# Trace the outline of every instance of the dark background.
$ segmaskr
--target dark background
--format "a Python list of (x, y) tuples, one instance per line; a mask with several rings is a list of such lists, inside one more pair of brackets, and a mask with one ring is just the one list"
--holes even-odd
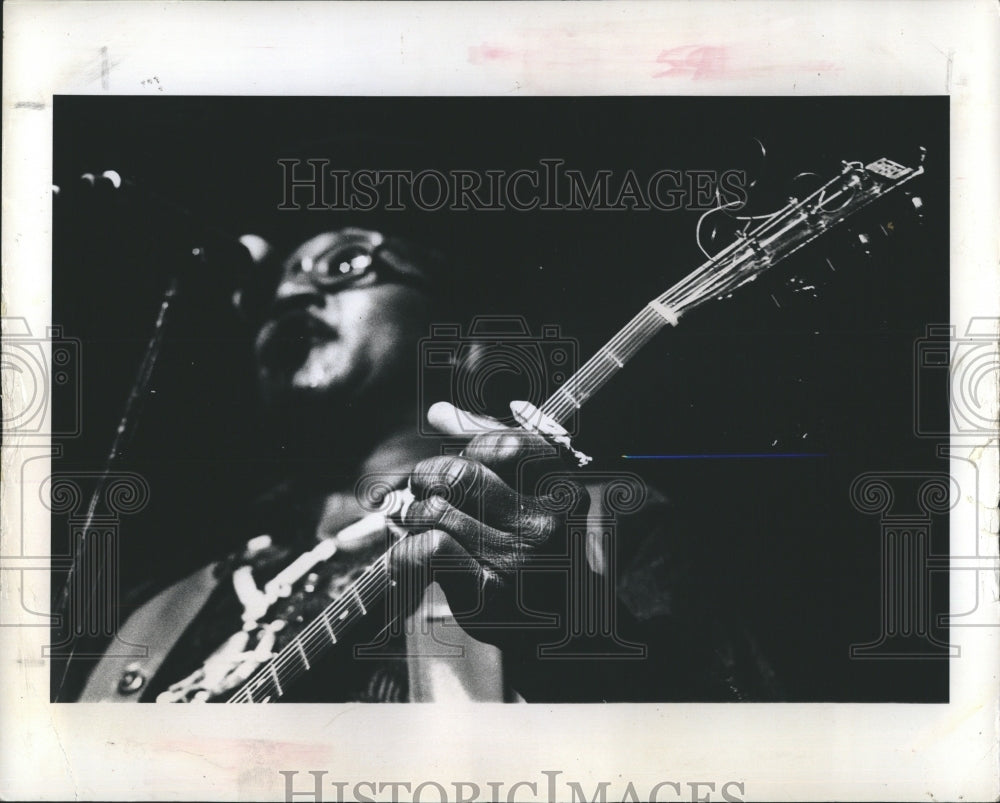
[[(919, 145), (927, 148), (927, 171), (918, 188), (926, 206), (922, 224), (886, 209), (896, 233), (865, 258), (849, 233), (822, 240), (731, 301), (707, 305), (658, 338), (582, 411), (577, 447), (595, 456), (597, 468), (638, 471), (672, 498), (678, 525), (696, 533), (712, 578), (704, 590), (740, 612), (775, 665), (790, 701), (946, 701), (947, 660), (849, 660), (849, 644), (874, 641), (880, 632), (880, 527), (877, 517), (856, 512), (849, 498), (850, 482), (863, 471), (944, 471), (934, 441), (914, 436), (914, 345), (928, 324), (948, 322), (948, 107), (946, 98), (199, 98), (56, 97), (53, 182), (65, 188), (54, 208), (53, 321), (81, 342), (82, 435), (64, 440), (56, 471), (100, 469), (168, 278), (205, 235), (140, 203), (70, 195), (76, 175), (113, 169), (235, 235), (253, 230), (289, 247), (307, 235), (349, 223), (377, 225), (424, 239), (450, 253), (462, 270), (455, 288), (456, 322), (484, 313), (524, 315), (532, 325), (558, 324), (586, 358), (647, 302), (704, 261), (693, 239), (699, 211), (406, 212), (350, 216), (335, 212), (281, 212), (281, 158), (327, 157), (335, 167), (536, 169), (540, 158), (557, 157), (588, 175), (599, 168), (648, 175), (659, 169), (744, 169), (755, 182), (748, 209), (767, 213), (787, 201), (789, 179), (803, 170), (835, 174), (842, 159), (868, 162), (883, 156), (914, 165)], [(246, 540), (245, 503), (281, 475), (282, 463), (258, 425), (248, 352), (249, 329), (227, 304), (231, 286), (206, 274), (186, 277), (135, 438), (120, 464), (149, 478), (153, 497), (146, 511), (122, 520), (123, 591), (150, 576), (161, 584)], [(920, 415), (946, 429), (946, 391), (943, 378), (923, 379)], [(793, 453), (820, 457), (624, 461), (622, 454)], [(783, 284), (792, 275), (825, 282), (816, 298), (788, 295)], [(53, 555), (67, 552), (66, 521), (53, 518)], [(947, 517), (933, 522), (933, 550), (947, 553)], [(72, 416), (73, 395), (57, 388), (56, 416)], [(946, 577), (934, 585), (935, 611), (946, 610)]]

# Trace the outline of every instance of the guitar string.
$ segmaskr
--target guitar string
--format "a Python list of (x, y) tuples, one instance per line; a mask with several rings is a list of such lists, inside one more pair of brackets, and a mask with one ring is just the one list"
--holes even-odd
[[(271, 685), (273, 679), (266, 674), (273, 671), (278, 676), (285, 675), (286, 682), (292, 673), (300, 673), (305, 669), (301, 656), (296, 651), (300, 646), (305, 653), (312, 653), (318, 643), (317, 639), (322, 636), (324, 645), (330, 643), (329, 633), (325, 631), (328, 623), (332, 629), (339, 621), (349, 621), (351, 609), (346, 603), (355, 594), (361, 598), (377, 587), (381, 588), (387, 585), (388, 577), (380, 577), (380, 572), (387, 572), (386, 562), (391, 552), (391, 547), (380, 560), (368, 567), (362, 575), (336, 600), (316, 617), (277, 654), (258, 667), (233, 699), (243, 691), (253, 688), (262, 680)], [(597, 354), (609, 352), (612, 344), (620, 345), (630, 340), (635, 341), (637, 335), (652, 335), (662, 327), (662, 322), (651, 319), (655, 313), (650, 312), (648, 318), (641, 312), (628, 324)], [(581, 379), (589, 379), (585, 370), (570, 378), (563, 387)], [(606, 372), (605, 379), (612, 374), (613, 370)], [(632, 355), (621, 354), (627, 358)]]
[[(277, 656), (258, 668), (264, 672), (283, 672), (287, 666), (303, 670), (301, 656), (293, 661), (293, 655), (298, 647), (308, 652), (316, 645), (315, 638), (325, 634), (325, 625), (321, 623), (321, 618), (332, 619), (331, 626), (344, 615), (351, 613), (349, 608), (339, 609), (335, 601), (332, 606), (326, 609), (285, 647)], [(595, 355), (598, 364), (589, 371), (585, 370), (571, 377), (563, 387), (574, 384), (578, 385), (589, 381), (600, 374), (600, 355), (616, 354), (627, 358), (631, 356), (614, 348), (645, 335), (653, 334), (663, 325), (657, 321), (646, 319), (642, 312)], [(386, 581), (375, 572), (366, 571), (340, 598), (348, 600), (353, 593), (365, 597), (374, 587), (384, 585)], [(615, 369), (605, 365), (605, 378), (613, 373)], [(369, 567), (384, 570), (384, 560)], [(248, 681), (248, 686), (255, 680), (252, 676)], [(586, 390), (586, 396), (590, 395), (594, 390)], [(669, 291), (666, 295), (669, 300), (673, 293)], [(710, 279), (705, 286), (709, 287), (713, 284)], [(564, 406), (558, 405), (553, 409), (560, 410)]]
[[(304, 648), (313, 658), (331, 645), (326, 626), (321, 624), (318, 616), (298, 637)], [(289, 643), (282, 651), (275, 663), (281, 665), (283, 677), (294, 679), (307, 670), (293, 643)], [(384, 587), (391, 582), (389, 566), (389, 555), (398, 542), (365, 572), (377, 569), (386, 574), (382, 576), (375, 574), (371, 582), (367, 583), (366, 591), (370, 591), (376, 586)], [(352, 619), (329, 622), (338, 634), (346, 631)], [(260, 669), (261, 680), (273, 687), (272, 679), (267, 673), (271, 668), (264, 664)], [(397, 617), (392, 617), (373, 638), (378, 639), (395, 623)], [(245, 685), (250, 686), (256, 681), (253, 676)]]
[[(296, 654), (296, 641), (309, 651), (309, 657), (315, 658), (324, 649), (333, 644), (322, 621), (325, 617), (335, 635), (346, 631), (345, 627), (336, 628), (344, 621), (350, 621), (352, 617), (341, 620), (340, 616), (352, 610), (349, 605), (351, 595), (356, 593), (362, 598), (374, 589), (388, 585), (390, 581), (388, 574), (388, 561), (397, 541), (377, 560), (368, 566), (361, 575), (338, 598), (334, 600), (279, 652), (257, 667), (241, 688), (228, 702), (234, 702), (241, 693), (262, 679), (270, 683), (274, 680), (266, 675), (273, 669), (280, 675), (289, 664), (300, 673), (304, 668), (300, 659), (293, 662), (292, 656)], [(368, 603), (376, 601), (377, 597), (368, 596)], [(378, 571), (387, 572), (385, 577), (379, 577)], [(323, 636), (319, 641), (312, 636)], [(318, 645), (319, 651), (311, 650)], [(292, 677), (290, 673), (285, 678)]]
[[(584, 366), (584, 370), (570, 378), (563, 387), (575, 382), (579, 384), (585, 381), (590, 381), (590, 387), (581, 401), (589, 397), (604, 380), (623, 366), (616, 364), (615, 368), (605, 365), (603, 371), (604, 377), (600, 379), (601, 367), (599, 356), (611, 357), (613, 361), (621, 357), (631, 358), (632, 354), (616, 351), (612, 347), (613, 343), (615, 348), (624, 344), (634, 346), (639, 337), (654, 334), (664, 324), (648, 320), (641, 320), (644, 316), (641, 312), (625, 327)], [(694, 286), (687, 294), (674, 300), (674, 295), (681, 286), (691, 286), (694, 274), (703, 274), (718, 264), (709, 264), (696, 271), (661, 297), (661, 303), (673, 302), (672, 307), (679, 312), (682, 306), (689, 308), (692, 303), (697, 303), (709, 296), (740, 285), (746, 280), (731, 263), (725, 269), (709, 276), (703, 284)], [(306, 669), (301, 661), (291, 662), (292, 643), (280, 654), (285, 657), (276, 662), (275, 669), (279, 666), (291, 668), (286, 676), (296, 676)], [(321, 633), (323, 628), (319, 626), (319, 617), (296, 638), (304, 650), (316, 646), (316, 642), (309, 643), (312, 637)], [(370, 591), (374, 586), (384, 584), (385, 580), (378, 579), (374, 572), (370, 580), (365, 578), (354, 590), (359, 594)], [(784, 217), (776, 214), (765, 226), (760, 227), (757, 231), (778, 226)], [(251, 677), (243, 689), (248, 689), (254, 684), (255, 678)], [(325, 617), (333, 613), (332, 608), (324, 611), (321, 616)], [(386, 571), (384, 562), (369, 568), (379, 567)], [(555, 404), (552, 409), (557, 410), (563, 409), (562, 405)], [(551, 398), (558, 400), (558, 393)], [(838, 192), (827, 201), (842, 193)], [(786, 228), (793, 227), (797, 222)], [(779, 231), (777, 236), (783, 233)], [(315, 632), (309, 632), (315, 628)]]
[[(228, 702), (240, 702), (243, 696), (250, 697), (250, 688), (259, 693), (264, 685), (276, 693), (280, 685), (276, 686), (269, 674), (273, 663), (274, 670), (285, 683), (291, 683), (300, 675), (312, 668), (305, 664), (297, 650), (294, 641), (288, 644), (279, 655), (259, 667), (237, 694), (232, 697)], [(325, 628), (317, 626), (321, 617), (317, 617), (308, 629), (303, 631), (297, 638), (304, 652), (314, 659), (336, 642), (331, 642)], [(331, 627), (335, 628), (338, 635), (349, 629), (343, 625), (344, 621), (350, 623), (350, 619), (331, 622)], [(395, 619), (388, 621), (374, 638), (380, 638), (394, 623)], [(292, 660), (293, 655), (298, 656), (296, 660)]]
[[(227, 702), (238, 702), (240, 697), (253, 687), (259, 690), (261, 684), (275, 685), (269, 673), (273, 671), (286, 679), (293, 678), (306, 670), (297, 649), (297, 641), (313, 658), (332, 645), (324, 618), (337, 635), (348, 630), (344, 623), (351, 623), (354, 617), (339, 618), (345, 613), (351, 614), (352, 597), (355, 593), (371, 604), (377, 601), (380, 591), (390, 584), (389, 559), (392, 552), (401, 541), (397, 541), (376, 561), (367, 567), (354, 583), (316, 617), (278, 653), (258, 666), (236, 694)], [(391, 620), (381, 632), (391, 626)], [(370, 595), (375, 590), (375, 596)]]
[[(835, 180), (813, 193), (804, 201), (791, 205), (781, 212), (775, 213), (742, 239), (732, 244), (658, 297), (657, 301), (670, 307), (676, 312), (690, 310), (707, 299), (733, 289), (779, 261), (775, 261), (754, 272), (741, 271), (740, 263), (753, 255), (749, 242), (758, 241), (761, 235), (784, 224), (793, 214), (801, 210), (814, 196), (823, 193)], [(591, 396), (621, 367), (616, 361), (624, 362), (634, 354), (615, 350), (622, 344), (651, 336), (664, 325), (660, 322), (651, 322), (652, 330), (638, 321), (644, 310), (626, 326), (553, 395), (566, 397), (541, 410), (558, 421)], [(799, 225), (805, 218), (791, 221), (786, 230)], [(610, 357), (615, 366), (603, 364), (602, 357)], [(829, 197), (825, 202), (835, 199), (843, 190)], [(785, 230), (779, 230), (775, 237), (783, 234)]]
[(540, 409), (544, 413), (560, 423), (578, 407), (588, 400), (619, 368), (617, 364), (609, 365), (600, 358), (601, 354), (609, 358), (613, 353), (623, 364), (634, 355), (621, 352), (618, 347), (626, 343), (649, 339), (665, 325), (665, 321), (650, 310), (649, 319), (639, 323), (633, 330), (620, 332), (609, 344), (613, 347), (603, 347), (582, 369), (567, 380)]
[[(542, 407), (542, 411), (558, 420), (591, 397), (645, 343), (635, 344), (656, 334), (665, 324), (644, 308), (585, 364), (582, 369), (569, 378)], [(839, 179), (834, 179), (815, 192), (804, 201), (769, 216), (760, 226), (713, 257), (658, 297), (657, 301), (679, 313), (706, 299), (739, 285), (744, 278), (730, 257), (742, 245), (749, 248), (748, 243), (776, 227), (816, 195), (822, 196), (827, 188)], [(327, 624), (333, 629), (337, 620), (329, 621), (332, 615), (348, 615), (343, 621), (350, 621), (350, 608), (345, 604), (342, 610), (335, 610), (341, 602), (356, 593), (360, 599), (377, 587), (387, 586), (389, 582), (387, 562), (395, 544), (378, 561), (370, 566), (340, 597), (324, 610), (275, 656), (260, 666), (233, 697), (230, 703), (261, 679), (271, 682), (265, 673), (272, 671), (290, 680), (307, 669), (301, 660), (291, 661), (297, 646), (312, 657), (318, 655), (312, 648), (326, 646), (315, 637), (324, 636), (326, 643), (330, 643)], [(577, 393), (550, 406), (550, 402), (570, 395), (568, 389), (571, 385)], [(833, 200), (845, 190), (841, 190), (825, 201)], [(379, 570), (386, 573), (386, 577), (379, 577)], [(602, 361), (611, 358), (612, 366)]]
[[(649, 338), (665, 325), (660, 318), (653, 319), (645, 307), (640, 313), (612, 338), (605, 346), (601, 347), (582, 369), (567, 380), (554, 396), (572, 397), (542, 410), (557, 420), (587, 399), (612, 375), (623, 366), (616, 363), (613, 367), (604, 363), (603, 358), (611, 358), (612, 362), (619, 361), (623, 363), (632, 356), (644, 343), (633, 345), (629, 342)], [(727, 259), (725, 264), (705, 264), (657, 298), (657, 302), (669, 306), (676, 312), (689, 310), (697, 303), (737, 285), (743, 278), (731, 259)], [(617, 349), (624, 344), (633, 346), (625, 351)], [(701, 283), (692, 285), (690, 280), (696, 276)], [(720, 268), (714, 273), (709, 272), (714, 268)]]
[[(332, 645), (324, 618), (337, 635), (347, 631), (357, 615), (355, 607), (353, 616), (339, 618), (345, 611), (350, 614), (354, 603), (351, 598), (355, 591), (371, 604), (391, 581), (389, 562), (392, 550), (402, 541), (397, 541), (346, 590), (316, 617), (279, 652), (257, 667), (238, 690), (226, 701), (230, 703), (253, 702), (253, 692), (269, 691), (268, 696), (284, 696), (279, 692), (282, 682), (291, 683), (300, 675), (309, 670), (297, 648), (300, 644), (308, 658), (315, 658)], [(394, 616), (374, 637), (379, 638), (396, 620)], [(271, 676), (272, 672), (278, 675), (278, 682)], [(370, 595), (374, 589), (376, 596)]]
[[(792, 216), (806, 208), (815, 200), (817, 210), (822, 209), (847, 192), (853, 197), (855, 193), (854, 187), (844, 183), (844, 174), (830, 180), (800, 201), (786, 205), (783, 209), (766, 216), (761, 224), (751, 231), (741, 234), (739, 238), (723, 249), (706, 263), (683, 279), (668, 292), (684, 288), (690, 282), (700, 277), (699, 274), (706, 270), (710, 270), (723, 257), (728, 258), (734, 250), (752, 240), (757, 239), (780, 226)], [(838, 190), (828, 197), (824, 197), (827, 191), (834, 185), (839, 185)], [(863, 167), (860, 162), (855, 164), (857, 168)]]
[[(346, 602), (353, 588), (361, 593), (369, 591), (378, 583), (375, 571), (386, 562), (381, 559), (367, 568), (360, 578), (337, 599), (333, 601), (280, 651), (256, 668), (239, 692), (230, 699), (232, 703), (243, 692), (254, 687), (263, 679), (270, 684), (274, 680), (265, 674), (273, 670), (287, 680), (291, 679), (291, 673), (284, 670), (291, 664), (291, 657), (296, 647), (296, 642), (302, 644), (303, 648), (309, 647), (312, 657), (318, 655), (310, 649), (317, 644), (311, 637), (325, 631), (325, 625), (321, 624), (325, 618), (336, 636), (336, 626), (343, 621), (333, 617), (350, 610)], [(327, 645), (334, 643), (327, 637)], [(339, 632), (344, 632), (342, 627)]]
[[(820, 196), (816, 203), (817, 210), (846, 194), (850, 195), (849, 200), (855, 196), (855, 188), (841, 184), (837, 190), (828, 197), (822, 197), (832, 185), (842, 182), (842, 179), (834, 179), (815, 191), (803, 201), (788, 207), (783, 215), (778, 215), (753, 231), (747, 238), (756, 242), (763, 247), (771, 243), (768, 239), (761, 242), (761, 236), (766, 233), (771, 235), (770, 240), (785, 236), (788, 232), (807, 221), (808, 217), (801, 212), (815, 197)], [(713, 286), (711, 278), (707, 286), (698, 290), (699, 299), (689, 295), (686, 300), (699, 303), (707, 296), (715, 295), (730, 289), (729, 279), (735, 280), (734, 289), (751, 277), (759, 274), (781, 261), (786, 254), (776, 259), (772, 258), (757, 271), (749, 274), (745, 279), (739, 275), (738, 266), (736, 274), (719, 272), (717, 281)], [(794, 213), (799, 213), (799, 217), (792, 219)], [(739, 258), (732, 255), (732, 262)], [(750, 255), (744, 254), (740, 261)]]
[[(559, 421), (588, 399), (650, 338), (658, 332), (666, 323), (652, 310), (645, 308), (621, 330), (584, 365), (581, 370), (569, 378), (553, 395), (554, 403), (542, 405), (542, 412)], [(725, 286), (741, 277), (727, 273), (720, 281), (711, 276), (702, 286), (697, 286), (694, 292), (686, 296), (676, 295), (672, 289), (656, 300), (669, 306), (678, 313), (691, 307), (691, 301), (717, 293), (716, 287)], [(609, 357), (622, 363), (610, 365), (604, 360)], [(625, 352), (619, 349), (622, 344), (628, 347)]]
[[(761, 236), (777, 229), (770, 239), (779, 238), (808, 219), (801, 212), (816, 198), (816, 209), (825, 207), (846, 193), (854, 198), (855, 188), (844, 184), (842, 176), (831, 180), (802, 200), (766, 217), (763, 223), (724, 249), (656, 299), (678, 312), (692, 309), (712, 297), (736, 288), (782, 260), (771, 257), (755, 272), (742, 271), (739, 263), (752, 256), (753, 247), (749, 243), (759, 243)], [(611, 350), (611, 343), (618, 345), (638, 332), (634, 326), (638, 316), (608, 344), (598, 351), (578, 373), (569, 379), (555, 395), (569, 397), (543, 410), (558, 420), (587, 399), (622, 366), (602, 366), (599, 358), (611, 351), (612, 360), (625, 355)], [(829, 188), (836, 184), (840, 187), (828, 197), (824, 197)], [(571, 384), (576, 392), (569, 393)]]
[(682, 279), (667, 292), (685, 289), (687, 285), (700, 278), (701, 274), (719, 265), (724, 260), (728, 260), (732, 253), (752, 239), (757, 238), (766, 233), (772, 228), (780, 224), (780, 222), (810, 200), (811, 196), (804, 201), (794, 206), (787, 206), (782, 210), (772, 215), (756, 228), (749, 232), (742, 235), (727, 246), (694, 271)]
[[(390, 559), (392, 552), (402, 541), (397, 541), (354, 582), (358, 589), (349, 588), (308, 625), (296, 638), (310, 649), (318, 644), (322, 650), (331, 644), (325, 624), (322, 624), (322, 618), (326, 616), (329, 624), (339, 633), (348, 629), (342, 624), (352, 619), (340, 620), (339, 616), (345, 609), (350, 613), (353, 602), (350, 598), (354, 590), (363, 595), (368, 595), (367, 600), (370, 604), (378, 599), (369, 594), (374, 589), (377, 595), (379, 590), (392, 582), (390, 566)], [(294, 644), (290, 642), (281, 652), (278, 657), (289, 659), (296, 655), (296, 660), (290, 662), (293, 668), (299, 670), (303, 668), (301, 658), (294, 648)], [(338, 617), (330, 621), (329, 616), (333, 615), (339, 603), (346, 600), (348, 602), (337, 613)], [(317, 641), (313, 636), (321, 636)], [(282, 661), (286, 666), (289, 661)], [(262, 669), (270, 669), (262, 665)], [(392, 620), (386, 626), (391, 626)]]
[[(759, 238), (781, 225), (791, 216), (802, 211), (815, 199), (818, 210), (845, 192), (854, 192), (850, 188), (843, 185), (843, 175), (830, 180), (802, 200), (787, 205), (779, 211), (763, 217), (763, 222), (751, 231), (741, 234), (739, 238), (712, 257), (704, 264), (679, 282), (671, 290), (682, 289), (686, 284), (698, 277), (699, 273), (714, 266), (723, 257), (728, 258), (732, 252), (751, 240)], [(835, 184), (841, 184), (840, 190), (827, 198), (823, 197), (828, 189)], [(724, 207), (720, 207), (712, 211), (720, 211)], [(756, 219), (751, 215), (750, 220)]]
[[(770, 215), (757, 227), (732, 243), (658, 297), (657, 301), (670, 307), (677, 312), (688, 309), (712, 296), (738, 286), (741, 277), (733, 255), (741, 250), (753, 250), (749, 244), (782, 224), (838, 179), (834, 179), (802, 201)], [(560, 388), (563, 396), (573, 395), (574, 400), (566, 399), (564, 404), (555, 404), (549, 410), (541, 409), (558, 420), (592, 395), (620, 366), (602, 368), (599, 359), (604, 354), (624, 361), (634, 355), (615, 352), (615, 348), (640, 336), (651, 336), (649, 330), (642, 331), (635, 325), (642, 312), (640, 312), (576, 374)], [(655, 322), (653, 334), (663, 326), (662, 322)], [(597, 377), (589, 388), (584, 383)], [(570, 395), (570, 386), (579, 392)]]
[[(307, 669), (305, 662), (333, 643), (326, 630), (328, 624), (332, 631), (339, 622), (352, 623), (351, 609), (345, 602), (355, 593), (359, 598), (368, 597), (373, 589), (386, 587), (389, 578), (380, 576), (378, 569), (385, 571), (383, 560), (371, 567), (329, 607), (325, 609), (278, 653), (256, 669), (229, 702), (239, 702), (244, 695), (252, 700), (252, 690), (261, 691), (261, 685), (265, 684), (281, 697), (281, 678), (288, 685)], [(641, 313), (592, 358), (590, 367), (570, 378), (561, 390), (573, 385), (577, 391), (580, 404), (591, 396), (620, 366), (601, 365), (599, 357), (614, 355), (623, 361), (633, 356), (617, 348), (626, 343), (634, 348), (636, 340), (654, 335), (664, 324), (660, 321)], [(711, 277), (704, 285), (706, 291), (725, 286), (737, 276), (728, 275)], [(558, 419), (574, 407), (575, 403), (557, 404), (551, 407), (551, 414)], [(334, 637), (348, 628), (342, 626), (337, 628)], [(298, 654), (297, 649), (302, 649), (303, 656)], [(268, 673), (273, 673), (277, 678), (270, 677)], [(559, 399), (559, 392), (552, 398)]]

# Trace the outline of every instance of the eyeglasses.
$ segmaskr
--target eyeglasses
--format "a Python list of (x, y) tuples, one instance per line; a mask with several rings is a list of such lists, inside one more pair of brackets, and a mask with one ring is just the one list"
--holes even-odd
[(435, 253), (415, 249), (409, 242), (373, 231), (345, 229), (330, 235), (331, 239), (326, 249), (285, 263), (283, 270), (275, 270), (276, 264), (266, 265), (233, 294), (233, 304), (246, 320), (260, 322), (274, 299), (277, 289), (286, 281), (308, 282), (319, 292), (332, 294), (351, 289), (370, 287), (390, 283), (402, 284), (429, 291), (435, 285), (423, 268), (424, 264), (437, 265), (441, 257)]
[(316, 287), (326, 293), (336, 293), (347, 289), (362, 288), (388, 282), (394, 282), (419, 286), (427, 286), (427, 278), (415, 267), (394, 253), (390, 243), (376, 243), (366, 242), (339, 242), (317, 255), (304, 257), (287, 269), (281, 281), (300, 276), (307, 279)]

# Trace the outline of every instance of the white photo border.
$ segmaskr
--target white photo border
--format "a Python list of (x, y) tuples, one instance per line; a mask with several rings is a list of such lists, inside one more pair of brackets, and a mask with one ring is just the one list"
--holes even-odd
[[(987, 2), (712, 2), (531, 3), (9, 2), (4, 8), (3, 161), (3, 315), (40, 334), (50, 325), (52, 102), (54, 94), (273, 95), (949, 95), (951, 100), (951, 323), (961, 336), (977, 318), (996, 331), (1000, 293), (997, 210), (1000, 206), (1000, 22), (995, 3)], [(816, 800), (995, 799), (1000, 795), (998, 737), (1000, 642), (996, 527), (997, 433), (971, 440), (956, 430), (950, 453), (977, 466), (979, 498), (958, 500), (951, 517), (952, 545), (976, 532), (976, 561), (950, 578), (953, 607), (978, 599), (976, 614), (950, 632), (962, 655), (951, 660), (950, 704), (672, 704), (576, 706), (168, 706), (50, 705), (48, 663), (40, 658), (50, 632), (25, 612), (48, 608), (48, 517), (22, 518), (19, 476), (30, 459), (44, 471), (51, 444), (42, 439), (3, 444), (2, 582), (0, 652), (4, 737), (0, 745), (0, 795), (8, 799), (286, 800), (286, 771), (296, 772), (295, 792), (310, 791), (313, 771), (324, 771), (324, 799), (337, 800), (337, 780), (347, 796), (357, 782), (436, 781), (455, 795), (455, 782), (496, 783), (535, 782), (539, 795), (524, 786), (516, 799), (545, 799), (546, 771), (559, 771), (591, 795), (601, 781), (611, 781), (608, 799), (617, 799), (630, 781), (641, 797), (659, 782), (678, 782), (688, 800), (692, 782), (715, 783), (714, 801), (727, 781), (739, 799)], [(724, 59), (675, 63), (667, 54), (691, 47), (716, 48)], [(23, 388), (4, 376), (4, 405), (24, 403)]]

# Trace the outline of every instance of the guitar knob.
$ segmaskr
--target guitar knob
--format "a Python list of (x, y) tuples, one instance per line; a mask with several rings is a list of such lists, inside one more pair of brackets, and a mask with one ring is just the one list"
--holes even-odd
[(135, 694), (143, 688), (147, 680), (147, 677), (138, 664), (130, 664), (126, 669), (119, 681), (118, 686), (118, 693), (124, 696)]

